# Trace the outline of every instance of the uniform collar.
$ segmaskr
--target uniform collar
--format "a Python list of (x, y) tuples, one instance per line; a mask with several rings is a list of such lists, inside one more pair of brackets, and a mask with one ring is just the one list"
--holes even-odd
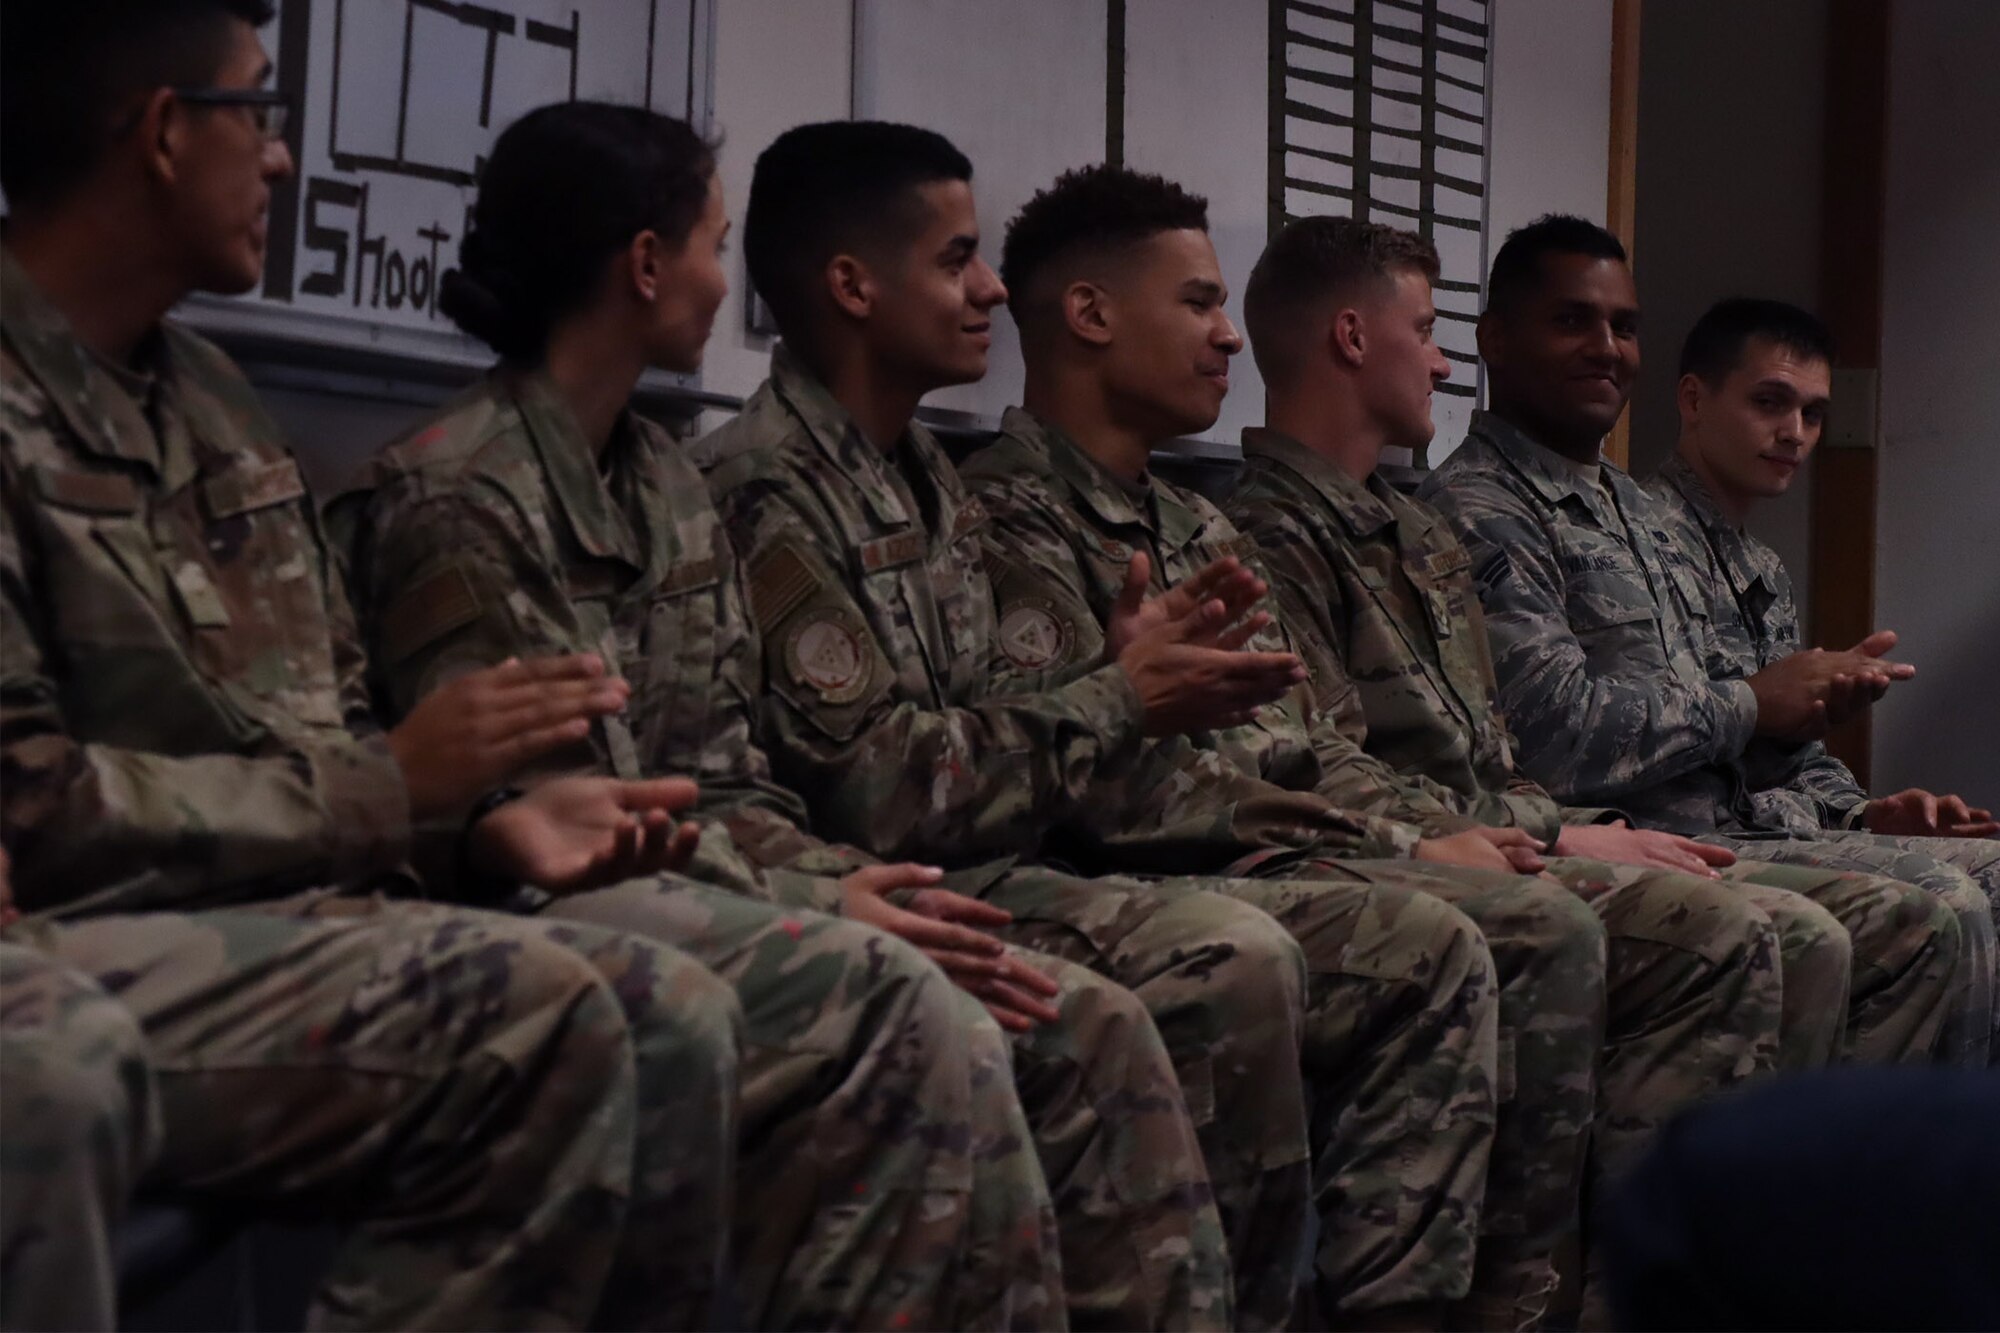
[[(1760, 584), (1774, 594), (1777, 589), (1756, 554), (1751, 538), (1743, 528), (1730, 522), (1720, 509), (1711, 492), (1690, 464), (1676, 451), (1659, 470), (1657, 478), (1672, 490), (1686, 512), (1700, 527), (1714, 556), (1734, 589), (1740, 593)], [(1663, 503), (1672, 504), (1673, 500), (1663, 496)]]
[[(165, 443), (140, 415), (123, 390), (82, 343), (65, 317), (43, 294), (9, 250), (0, 245), (0, 325), (7, 343), (34, 379), (39, 382), (83, 449), (93, 454), (143, 466), (156, 475), (164, 471), (161, 450)], [(172, 357), (166, 339), (158, 341), (160, 381), (163, 393), (171, 383)]]
[[(1588, 483), (1586, 471), (1511, 423), (1487, 411), (1475, 412), (1468, 437), (1485, 440), (1552, 508), (1570, 495), (1578, 498), (1602, 526), (1611, 529), (1620, 521), (1619, 515), (1608, 509), (1604, 491)], [(1646, 497), (1625, 471), (1600, 457), (1595, 465), (1607, 491), (1614, 497), (1628, 519), (1639, 513)]]
[(1152, 536), (1164, 552), (1178, 551), (1195, 540), (1203, 529), (1203, 519), (1174, 486), (1148, 474), (1135, 486), (1112, 473), (1064, 432), (1022, 407), (1009, 407), (1001, 420), (1001, 438), (1014, 442), (1040, 460), (1105, 527), (1138, 527)]
[(1683, 498), (1689, 511), (1704, 528), (1712, 532), (1735, 532), (1738, 528), (1725, 517), (1710, 491), (1689, 462), (1676, 450), (1660, 468), (1657, 475)]
[(888, 454), (866, 438), (855, 421), (816, 374), (781, 342), (774, 350), (768, 385), (779, 403), (799, 421), (824, 457), (857, 488), (876, 526), (921, 526), (921, 516), (910, 512), (889, 475), (901, 459), (920, 476), (904, 478), (907, 483), (932, 487), (940, 504), (940, 531), (931, 535), (934, 541), (948, 538), (969, 502), (968, 494), (942, 446), (923, 424), (913, 419)]
[[(595, 445), (586, 439), (572, 410), (545, 373), (537, 370), (504, 376), (549, 483), (580, 546), (592, 556), (622, 559), (636, 568), (645, 565), (638, 538), (626, 516), (618, 509), (599, 470)], [(642, 447), (629, 412), (620, 415), (610, 447), (614, 454)]]
[(1266, 427), (1245, 428), (1242, 439), (1246, 458), (1258, 458), (1285, 467), (1316, 493), (1347, 530), (1357, 537), (1368, 537), (1397, 522), (1397, 515), (1373, 488), (1378, 482), (1363, 483), (1353, 478), (1345, 470), (1288, 435)]

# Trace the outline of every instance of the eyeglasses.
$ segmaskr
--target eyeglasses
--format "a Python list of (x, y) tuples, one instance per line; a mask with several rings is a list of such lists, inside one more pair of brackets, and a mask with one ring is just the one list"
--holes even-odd
[(288, 94), (277, 90), (202, 88), (172, 88), (172, 92), (183, 102), (196, 106), (247, 108), (251, 113), (253, 123), (266, 142), (283, 138), (292, 110), (292, 101)]

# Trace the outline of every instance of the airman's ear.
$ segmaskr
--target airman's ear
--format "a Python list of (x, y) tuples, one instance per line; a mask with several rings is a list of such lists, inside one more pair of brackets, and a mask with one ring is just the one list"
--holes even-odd
[(1064, 323), (1072, 335), (1092, 345), (1103, 346), (1111, 342), (1114, 313), (1110, 293), (1095, 283), (1080, 279), (1069, 284), (1062, 292), (1060, 302)]
[(878, 291), (877, 282), (869, 266), (862, 259), (850, 254), (838, 254), (828, 261), (823, 274), (828, 291), (837, 308), (852, 318), (865, 319), (870, 316)]
[(1365, 362), (1368, 340), (1360, 312), (1350, 306), (1337, 310), (1329, 324), (1327, 336), (1328, 349), (1334, 359), (1352, 368), (1360, 368)]

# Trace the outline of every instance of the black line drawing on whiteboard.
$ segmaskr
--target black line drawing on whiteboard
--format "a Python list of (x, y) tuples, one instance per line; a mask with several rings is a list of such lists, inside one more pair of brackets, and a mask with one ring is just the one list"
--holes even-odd
[(1474, 398), (1477, 357), (1474, 335), (1485, 256), (1488, 0), (1272, 0), (1270, 7), (1269, 150), (1269, 228), (1274, 231), (1293, 217), (1336, 214), (1414, 229), (1438, 246), (1444, 272), (1434, 287), (1439, 316), (1438, 341), (1457, 370), (1439, 391), (1458, 398)]
[(525, 41), (568, 52), (568, 94), (573, 100), (577, 91), (582, 10), (572, 10), (567, 27), (527, 18), (488, 5), (450, 0), (404, 0), (394, 151), (392, 155), (343, 149), (341, 133), (343, 59), (348, 0), (335, 0), (330, 106), (327, 128), (329, 157), (334, 166), (345, 173), (376, 172), (463, 186), (474, 184), (480, 161), (462, 164), (415, 161), (407, 150), (417, 16), (420, 10), (457, 21), (472, 38), (482, 64), (481, 91), (476, 123), (483, 129), (491, 126), (494, 71), (503, 39)]

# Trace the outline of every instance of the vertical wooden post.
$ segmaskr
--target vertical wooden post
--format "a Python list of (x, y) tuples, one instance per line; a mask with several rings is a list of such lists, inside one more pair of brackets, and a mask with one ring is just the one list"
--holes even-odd
[[(1621, 240), (1629, 255), (1633, 253), (1636, 215), (1636, 173), (1640, 64), (1640, 0), (1613, 0), (1609, 142), (1606, 227)], [(1628, 465), (1630, 408), (1619, 419), (1605, 443), (1605, 456), (1622, 468)]]
[[(1833, 0), (1829, 5), (1819, 308), (1836, 341), (1836, 414), (1875, 401), (1880, 366), (1887, 161), (1890, 8), (1885, 0)], [(1849, 447), (1829, 447), (1824, 439), (1812, 465), (1810, 553), (1812, 577), (1808, 632), (1813, 643), (1830, 648), (1849, 648), (1874, 629), (1878, 453), (1878, 428), (1871, 418), (1840, 434), (1857, 442)], [(1827, 745), (1867, 785), (1871, 761), (1870, 714), (1865, 712), (1829, 735)]]

